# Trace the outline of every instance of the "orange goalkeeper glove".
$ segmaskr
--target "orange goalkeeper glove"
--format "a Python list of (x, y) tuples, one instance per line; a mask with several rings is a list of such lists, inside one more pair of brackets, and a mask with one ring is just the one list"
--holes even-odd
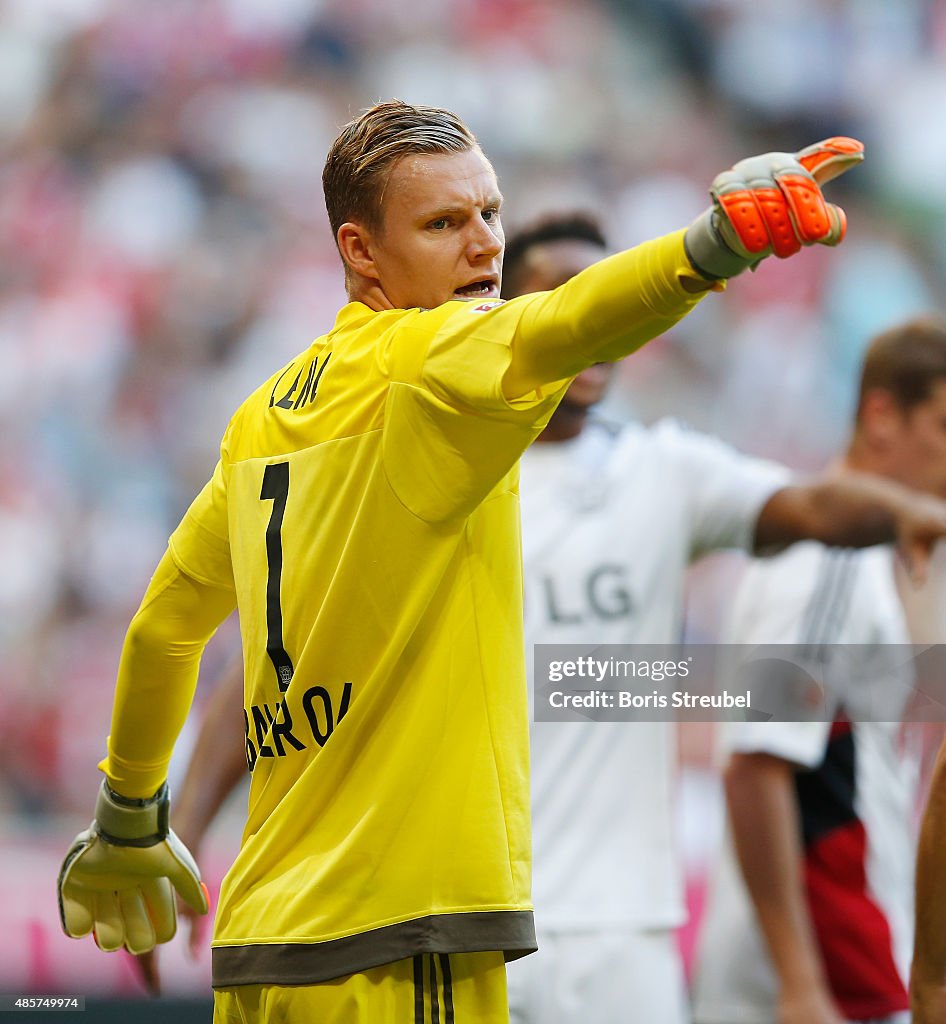
[(207, 891), (200, 879), (199, 870), (187, 848), (168, 827), (168, 790), (166, 784), (149, 800), (128, 799), (114, 793), (103, 780), (96, 804), (95, 819), (87, 830), (77, 835), (64, 861), (58, 881), (61, 923), (67, 936), (79, 938), (92, 932), (100, 949), (112, 951), (124, 946), (131, 953), (143, 953), (175, 936), (176, 912), (173, 889), (200, 914), (208, 911)]
[(796, 154), (770, 153), (745, 159), (715, 177), (709, 192), (714, 204), (690, 225), (684, 239), (689, 260), (704, 277), (713, 280), (735, 276), (773, 253), (781, 259), (793, 255), (803, 246), (817, 243), (834, 246), (841, 243), (847, 223), (843, 209), (824, 200), (820, 186), (862, 161), (865, 147), (858, 140), (838, 136), (810, 146)]

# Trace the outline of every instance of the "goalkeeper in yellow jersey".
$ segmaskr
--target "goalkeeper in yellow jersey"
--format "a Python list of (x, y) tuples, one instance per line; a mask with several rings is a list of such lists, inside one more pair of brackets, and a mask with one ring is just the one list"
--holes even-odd
[[(845, 234), (843, 213), (823, 199), (819, 184), (861, 159), (861, 145), (845, 139), (742, 161), (714, 181), (711, 207), (690, 227), (602, 261), (555, 290), (498, 301), (503, 239), (496, 175), (465, 125), (448, 111), (393, 102), (378, 105), (342, 129), (322, 174), (329, 217), (345, 270), (349, 299), (332, 328), (249, 397), (230, 420), (217, 468), (173, 535), (126, 636), (95, 819), (68, 851), (58, 882), (63, 927), (75, 937), (93, 933), (100, 947), (143, 952), (175, 933), (173, 888), (198, 910), (207, 908), (197, 866), (168, 826), (167, 764), (193, 695), (201, 651), (220, 622), (237, 606), (243, 641), (248, 762), (252, 772), (247, 824), (238, 858), (224, 880), (212, 943), (215, 1021), (506, 1021), (505, 961), (535, 950), (530, 889), (528, 762), (517, 485), (517, 458), (544, 427), (573, 376), (592, 363), (620, 359), (674, 324), (710, 289), (773, 252), (784, 257), (811, 243), (837, 244)], [(878, 515), (877, 540), (893, 536), (921, 551), (946, 531), (946, 516), (939, 505), (905, 515)]]

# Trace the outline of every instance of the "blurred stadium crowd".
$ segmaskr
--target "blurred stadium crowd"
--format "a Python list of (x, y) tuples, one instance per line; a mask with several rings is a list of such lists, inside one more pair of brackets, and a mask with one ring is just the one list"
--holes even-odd
[[(940, 308), (946, 268), (946, 135), (934, 130), (946, 90), (946, 4), (940, 0), (804, 0), (787, 6), (770, 0), (471, 0), (463, 5), (436, 0), (9, 0), (0, 7), (0, 632), (0, 814), (39, 829), (48, 816), (86, 814), (103, 745), (121, 636), (173, 526), (211, 471), (227, 417), (244, 395), (329, 325), (343, 299), (342, 276), (322, 205), (320, 174), (325, 152), (340, 125), (376, 100), (392, 96), (454, 108), (469, 122), (495, 165), (506, 196), (506, 232), (549, 209), (578, 208), (598, 212), (615, 247), (682, 226), (705, 205), (708, 181), (740, 156), (769, 149), (796, 149), (830, 134), (854, 135), (867, 145), (866, 165), (831, 189), (849, 213), (850, 237), (838, 254), (815, 251), (781, 266), (773, 260), (622, 367), (610, 411), (650, 420), (668, 412), (752, 451), (807, 469), (823, 465), (844, 437), (860, 348), (870, 334), (908, 314)], [(211, 676), (236, 638), (225, 629), (205, 664)]]

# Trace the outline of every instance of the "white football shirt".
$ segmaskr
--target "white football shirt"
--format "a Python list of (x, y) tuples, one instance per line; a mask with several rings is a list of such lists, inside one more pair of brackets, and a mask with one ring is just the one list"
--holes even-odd
[[(765, 501), (787, 481), (786, 469), (744, 456), (719, 441), (664, 420), (653, 427), (591, 424), (573, 441), (535, 443), (522, 457), (520, 490), (523, 540), (527, 661), (531, 675), (534, 643), (612, 644), (677, 642), (681, 633), (686, 568), (695, 557), (720, 548), (749, 548), (758, 514)], [(673, 729), (670, 723), (532, 722), (533, 894), (539, 928), (572, 929), (621, 924), (652, 928), (672, 928), (684, 919), (682, 880), (672, 832), (675, 751)]]

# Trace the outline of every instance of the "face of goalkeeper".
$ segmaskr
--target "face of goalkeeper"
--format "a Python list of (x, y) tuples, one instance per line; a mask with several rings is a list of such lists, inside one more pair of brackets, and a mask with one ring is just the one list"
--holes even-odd
[(344, 126), (328, 152), (322, 178), (328, 219), (345, 269), (348, 297), (378, 311), (386, 309), (434, 308), (450, 300), (498, 299), (504, 239), (500, 218), (501, 196), (493, 169), (482, 153), (472, 132), (455, 113), (445, 109), (391, 100), (377, 104)]
[(350, 222), (343, 224), (338, 233), (339, 248), (348, 268), (350, 297), (374, 309), (434, 307), (451, 300), (486, 300), (499, 298), (504, 238), (500, 217), (502, 199), (493, 169), (477, 146), (460, 153), (411, 154), (402, 158), (391, 170), (384, 189), (378, 225)]

